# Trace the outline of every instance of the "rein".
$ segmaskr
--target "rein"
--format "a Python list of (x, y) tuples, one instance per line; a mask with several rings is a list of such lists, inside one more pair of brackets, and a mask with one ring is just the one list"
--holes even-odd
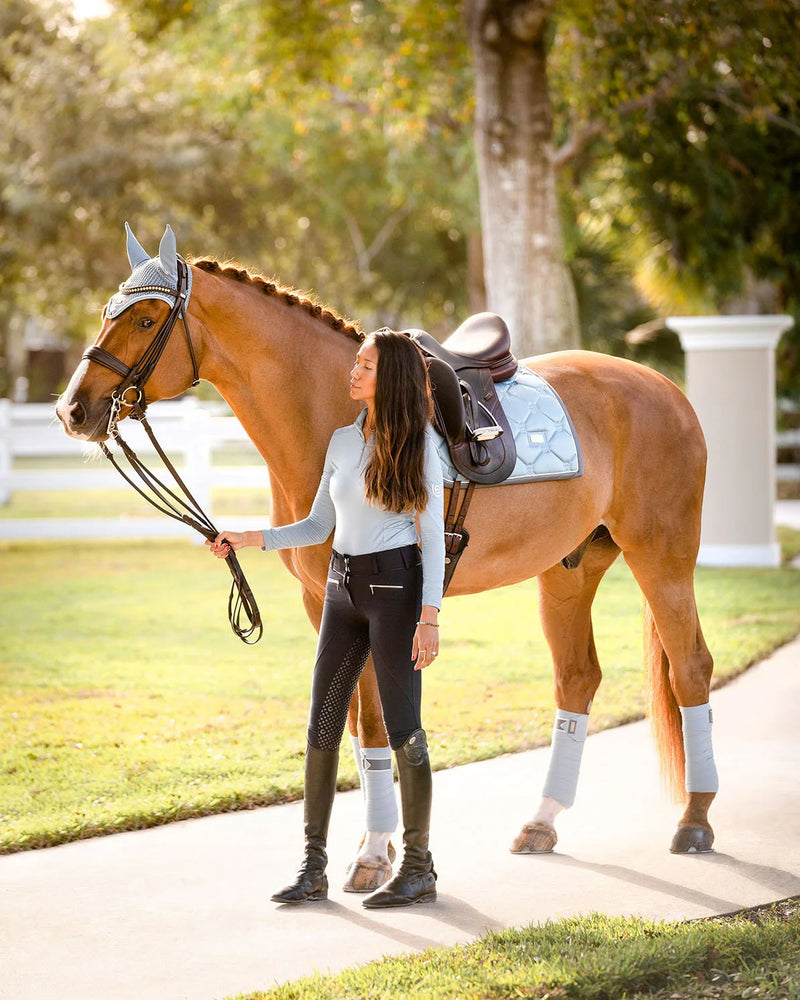
[[(211, 542), (220, 534), (191, 493), (156, 439), (145, 413), (147, 405), (143, 387), (158, 364), (177, 320), (182, 320), (193, 368), (193, 387), (199, 383), (199, 373), (195, 353), (189, 333), (186, 311), (188, 280), (188, 265), (178, 256), (178, 290), (162, 286), (147, 286), (135, 288), (131, 292), (151, 291), (165, 293), (176, 298), (165, 321), (140, 359), (132, 368), (101, 347), (93, 346), (87, 349), (82, 358), (96, 363), (122, 376), (122, 382), (112, 391), (108, 431), (143, 484), (144, 489), (124, 470), (103, 441), (98, 443), (102, 452), (120, 474), (145, 500), (162, 513), (191, 527)], [(244, 643), (251, 644), (258, 642), (264, 632), (258, 606), (232, 548), (226, 560), (233, 579), (228, 601), (228, 615), (232, 630)], [(133, 450), (122, 438), (117, 427), (123, 405), (129, 409), (128, 417), (141, 423), (158, 455), (185, 498), (181, 497), (144, 466)]]

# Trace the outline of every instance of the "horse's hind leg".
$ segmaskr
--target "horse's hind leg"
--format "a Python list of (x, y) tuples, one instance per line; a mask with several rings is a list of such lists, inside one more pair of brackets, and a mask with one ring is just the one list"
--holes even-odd
[(558, 813), (572, 804), (591, 705), (602, 676), (594, 641), (591, 614), (592, 603), (600, 580), (619, 554), (618, 547), (606, 533), (588, 546), (576, 568), (568, 569), (560, 563), (539, 576), (540, 614), (544, 632), (553, 656), (555, 697), (557, 709), (548, 773), (539, 807), (531, 820), (525, 824), (511, 845), (513, 853), (543, 853), (552, 851), (556, 843), (555, 819)]
[(670, 847), (673, 854), (710, 851), (713, 843), (713, 831), (708, 820), (708, 810), (716, 794), (718, 783), (711, 740), (711, 716), (709, 696), (713, 662), (700, 627), (694, 591), (694, 561), (675, 555), (681, 548), (678, 539), (672, 539), (661, 552), (654, 538), (644, 550), (625, 551), (625, 557), (648, 602), (648, 654), (650, 689), (650, 713), (664, 776), (675, 798), (688, 802)]

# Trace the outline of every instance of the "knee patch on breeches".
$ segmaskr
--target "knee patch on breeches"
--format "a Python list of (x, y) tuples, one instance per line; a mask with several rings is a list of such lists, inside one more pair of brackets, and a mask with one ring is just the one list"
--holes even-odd
[(331, 675), (323, 694), (316, 691), (316, 686), (319, 679), (315, 678), (314, 696), (312, 698), (308, 731), (308, 742), (318, 749), (330, 751), (338, 750), (345, 727), (349, 705), (359, 678), (369, 655), (369, 641), (365, 638), (357, 638)]

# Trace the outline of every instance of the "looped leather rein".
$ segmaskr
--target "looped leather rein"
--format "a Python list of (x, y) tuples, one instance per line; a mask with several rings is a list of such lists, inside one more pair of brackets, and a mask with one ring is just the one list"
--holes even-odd
[[(108, 432), (122, 451), (132, 471), (139, 477), (145, 488), (140, 487), (124, 470), (104, 442), (98, 442), (101, 451), (125, 480), (149, 503), (162, 513), (191, 527), (210, 541), (216, 538), (219, 532), (189, 490), (156, 439), (145, 414), (147, 404), (143, 388), (161, 357), (178, 318), (182, 318), (193, 369), (193, 386), (199, 383), (199, 372), (189, 332), (185, 309), (188, 283), (188, 265), (178, 257), (178, 285), (175, 302), (167, 318), (138, 362), (131, 368), (101, 347), (92, 346), (84, 353), (83, 358), (107, 368), (122, 377), (122, 382), (112, 391), (108, 427)], [(264, 632), (258, 606), (232, 548), (226, 560), (233, 579), (228, 601), (228, 615), (232, 630), (244, 643), (251, 644), (258, 642)], [(123, 406), (129, 409), (128, 416), (141, 423), (162, 462), (184, 495), (183, 499), (146, 467), (121, 436), (117, 427)]]

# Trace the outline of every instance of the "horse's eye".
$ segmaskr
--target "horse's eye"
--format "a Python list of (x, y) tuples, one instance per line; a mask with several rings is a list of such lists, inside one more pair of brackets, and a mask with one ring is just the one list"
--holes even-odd
[(154, 320), (148, 317), (143, 317), (138, 320), (137, 324), (140, 328), (145, 329), (151, 329), (154, 325)]

